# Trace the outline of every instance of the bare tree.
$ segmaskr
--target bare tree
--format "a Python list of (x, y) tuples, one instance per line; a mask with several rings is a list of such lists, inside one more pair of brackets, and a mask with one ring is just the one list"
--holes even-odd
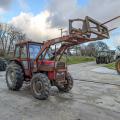
[(93, 41), (92, 43), (89, 43), (86, 48), (87, 50), (88, 57), (89, 56), (95, 56), (96, 52), (96, 45)]
[(80, 50), (81, 56), (86, 56), (86, 45), (82, 44), (80, 46)]
[(101, 41), (99, 41), (95, 43), (96, 50), (98, 51), (109, 50), (109, 48), (107, 44)]
[(0, 27), (0, 49), (3, 53), (4, 51), (4, 54), (8, 54), (12, 51), (14, 50), (15, 46), (15, 44), (19, 42), (24, 41), (26, 36), (22, 32), (11, 25), (7, 24), (2, 24), (1, 22)]
[(117, 46), (116, 49), (118, 51), (120, 51), (120, 46)]
[(95, 56), (97, 51), (100, 51), (109, 50), (109, 48), (107, 44), (101, 41), (97, 41), (99, 42), (93, 42), (88, 44), (86, 48), (86, 52), (87, 56)]

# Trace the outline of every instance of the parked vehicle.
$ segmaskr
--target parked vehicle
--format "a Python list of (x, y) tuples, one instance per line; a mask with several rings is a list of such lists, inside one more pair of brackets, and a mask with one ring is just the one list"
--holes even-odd
[(103, 51), (98, 51), (96, 55), (96, 63), (99, 64), (107, 64), (113, 62), (115, 59), (114, 55), (115, 57), (115, 51), (113, 50), (105, 50)]
[(7, 61), (3, 58), (0, 57), (0, 71), (5, 71), (7, 66)]

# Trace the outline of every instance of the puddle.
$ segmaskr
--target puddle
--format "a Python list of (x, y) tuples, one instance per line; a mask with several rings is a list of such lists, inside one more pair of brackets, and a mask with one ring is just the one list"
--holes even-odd
[(99, 73), (106, 74), (118, 75), (116, 71), (116, 70), (109, 69), (104, 67), (101, 67), (93, 69), (91, 71)]

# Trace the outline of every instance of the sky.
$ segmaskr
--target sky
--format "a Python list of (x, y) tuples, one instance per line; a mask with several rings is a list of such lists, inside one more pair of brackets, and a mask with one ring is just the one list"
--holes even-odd
[[(0, 0), (0, 22), (7, 23), (11, 24), (23, 31), (29, 38), (35, 41), (42, 41), (60, 36), (60, 31), (57, 29), (62, 28), (65, 30), (69, 29), (68, 28), (68, 20), (74, 18), (83, 18), (83, 20), (85, 16), (89, 16), (101, 22), (105, 22), (105, 21), (120, 15), (120, 9), (119, 11), (120, 4), (120, 0)], [(111, 49), (115, 49), (116, 46), (120, 45), (120, 29), (118, 29), (110, 33), (110, 39), (103, 41), (108, 44)], [(109, 28), (120, 27), (120, 19), (119, 19), (107, 25)]]

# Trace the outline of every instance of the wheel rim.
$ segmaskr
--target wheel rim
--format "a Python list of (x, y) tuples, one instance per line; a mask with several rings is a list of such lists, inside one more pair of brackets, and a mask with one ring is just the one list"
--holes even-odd
[(43, 85), (41, 81), (38, 79), (35, 81), (34, 80), (33, 87), (34, 93), (37, 95), (41, 95)]
[(15, 75), (14, 71), (9, 71), (7, 75), (7, 79), (10, 86), (13, 86), (15, 82)]

